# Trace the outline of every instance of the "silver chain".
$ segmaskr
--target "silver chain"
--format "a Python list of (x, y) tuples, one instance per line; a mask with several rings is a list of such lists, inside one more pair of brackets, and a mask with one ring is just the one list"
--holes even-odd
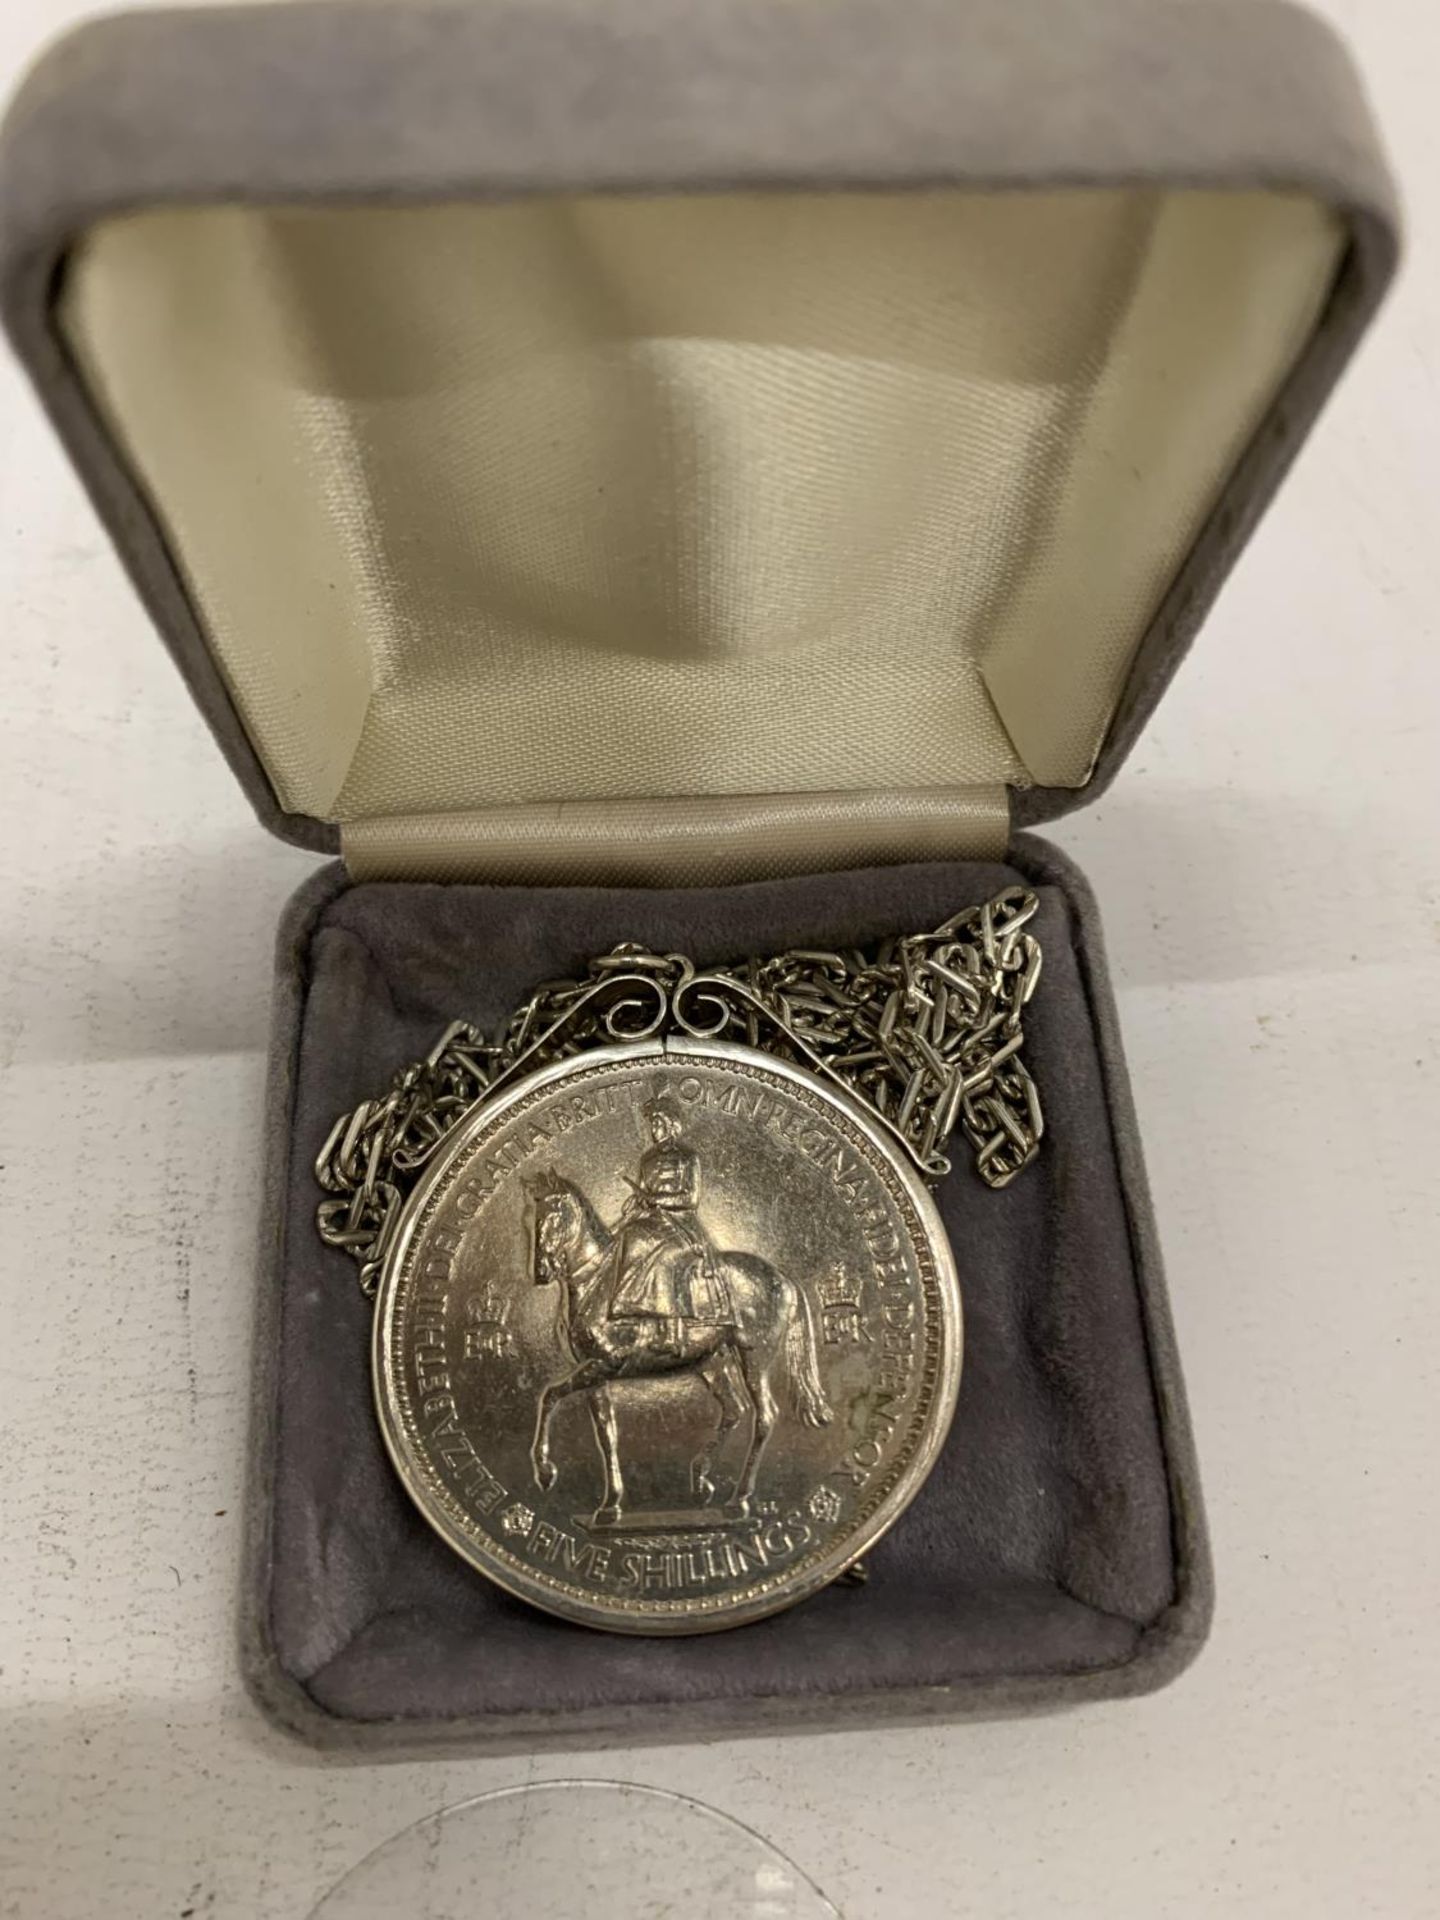
[(1002, 1188), (1034, 1158), (1044, 1129), (1038, 1090), (1020, 1058), (1023, 1013), (1040, 977), (1041, 949), (1028, 927), (1039, 907), (1035, 894), (1018, 887), (953, 916), (932, 932), (888, 939), (871, 951), (796, 950), (729, 969), (698, 970), (688, 958), (625, 944), (592, 961), (582, 978), (542, 984), (516, 1009), (493, 1042), (468, 1021), (452, 1022), (425, 1057), (397, 1073), (388, 1093), (340, 1117), (316, 1160), (316, 1178), (327, 1195), (316, 1215), (321, 1238), (356, 1259), (364, 1292), (373, 1294), (410, 1184), (472, 1106), (521, 1075), (600, 1045), (672, 1031), (746, 1044), (786, 1057), (844, 1088), (872, 1111), (932, 1181), (950, 1170), (942, 1150), (957, 1123), (974, 1150), (977, 1172), (991, 1188)]

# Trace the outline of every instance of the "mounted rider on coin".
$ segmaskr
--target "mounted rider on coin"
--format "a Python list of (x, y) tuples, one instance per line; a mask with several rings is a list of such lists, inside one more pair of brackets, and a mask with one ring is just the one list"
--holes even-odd
[(642, 1156), (630, 1198), (620, 1222), (612, 1254), (613, 1290), (610, 1305), (611, 1319), (639, 1319), (652, 1324), (654, 1351), (663, 1356), (678, 1356), (683, 1349), (687, 1321), (706, 1327), (734, 1326), (733, 1302), (698, 1214), (700, 1171), (698, 1156), (681, 1138), (685, 1119), (676, 1099), (658, 1087), (643, 1109), (654, 1142)]

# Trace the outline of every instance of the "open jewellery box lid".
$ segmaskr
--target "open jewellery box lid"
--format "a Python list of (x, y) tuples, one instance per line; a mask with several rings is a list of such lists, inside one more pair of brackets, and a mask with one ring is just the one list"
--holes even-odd
[(1394, 265), (1389, 187), (1356, 78), (1327, 29), (1271, 0), (707, 0), (489, 0), (463, 5), (320, 2), (122, 16), (83, 27), (44, 59), (12, 107), (0, 152), (0, 274), (10, 334), (160, 631), (265, 825), (300, 845), (343, 850), (354, 873), (388, 877), (709, 881), (910, 856), (1001, 852), (1012, 829), (1075, 807), (1113, 777), (1367, 320)]

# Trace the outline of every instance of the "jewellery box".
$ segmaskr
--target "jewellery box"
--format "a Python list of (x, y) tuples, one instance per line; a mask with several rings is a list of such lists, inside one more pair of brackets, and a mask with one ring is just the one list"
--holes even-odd
[[(1094, 904), (1075, 867), (1026, 830), (1088, 801), (1113, 779), (1362, 329), (1393, 267), (1389, 188), (1355, 77), (1327, 31), (1269, 0), (605, 0), (384, 5), (341, 2), (142, 13), (86, 26), (45, 58), (13, 105), (3, 139), (3, 305), (11, 337), (167, 646), (266, 828), (332, 859), (298, 892), (280, 928), (263, 1212), (244, 1662), (257, 1699), (304, 1738), (331, 1747), (643, 1739), (1025, 1709), (1149, 1690), (1179, 1672), (1205, 1635), (1211, 1578), (1184, 1397)], [(984, 1188), (961, 1154), (938, 1194), (965, 1293), (966, 1354), (957, 1419), (937, 1469), (855, 1584), (736, 1632), (661, 1641), (591, 1632), (538, 1614), (476, 1576), (424, 1527), (385, 1459), (370, 1397), (368, 1301), (315, 1231), (313, 1162), (337, 1113), (378, 1090), (458, 1015), (490, 1028), (534, 987), (626, 939), (709, 962), (922, 929), (1018, 880), (1037, 890), (1045, 972), (1025, 1029), (1049, 1124), (1038, 1161), (1002, 1193)]]

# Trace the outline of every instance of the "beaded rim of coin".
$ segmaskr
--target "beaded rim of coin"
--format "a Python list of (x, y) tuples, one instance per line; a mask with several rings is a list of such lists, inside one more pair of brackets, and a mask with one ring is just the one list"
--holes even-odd
[[(924, 1483), (948, 1434), (958, 1393), (963, 1341), (960, 1292), (952, 1249), (932, 1197), (917, 1171), (860, 1103), (779, 1057), (732, 1042), (658, 1038), (596, 1048), (537, 1070), (489, 1102), (483, 1102), (455, 1128), (408, 1197), (380, 1276), (374, 1321), (373, 1382), (379, 1425), (396, 1472), (425, 1519), (453, 1550), (504, 1590), (546, 1611), (586, 1625), (623, 1633), (654, 1635), (694, 1634), (738, 1626), (782, 1610), (833, 1582), (892, 1526)], [(412, 1274), (412, 1255), (440, 1201), (479, 1148), (536, 1098), (599, 1070), (683, 1063), (745, 1070), (780, 1085), (862, 1145), (873, 1170), (882, 1174), (897, 1213), (907, 1219), (925, 1308), (925, 1379), (898, 1460), (874, 1496), (838, 1531), (776, 1573), (709, 1601), (618, 1600), (614, 1603), (536, 1568), (491, 1536), (445, 1484), (417, 1434), (397, 1323)]]

